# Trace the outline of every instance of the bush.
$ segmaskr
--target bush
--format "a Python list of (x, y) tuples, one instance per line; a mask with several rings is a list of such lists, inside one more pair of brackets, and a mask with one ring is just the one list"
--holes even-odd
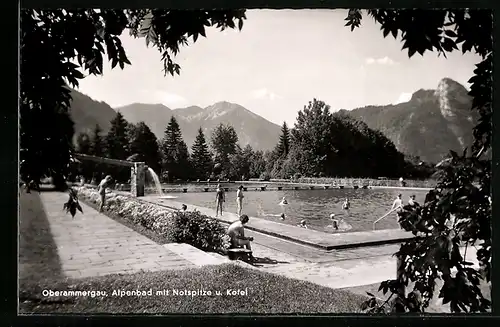
[(174, 220), (175, 224), (172, 232), (172, 236), (175, 242), (189, 244), (199, 249), (206, 251), (211, 251), (222, 252), (222, 238), (225, 234), (225, 228), (215, 219), (202, 214), (199, 211), (187, 212), (176, 211), (178, 212), (174, 212)]
[[(220, 252), (222, 249), (222, 238), (225, 233), (225, 228), (215, 219), (202, 214), (197, 211), (189, 212), (173, 211), (157, 205), (141, 201), (137, 199), (113, 193), (107, 193), (104, 209), (108, 214), (116, 215), (155, 232), (168, 242), (186, 243), (205, 251), (211, 251)], [(81, 200), (90, 204), (95, 205), (100, 204), (100, 197), (98, 193), (95, 189), (84, 187), (76, 188)]]

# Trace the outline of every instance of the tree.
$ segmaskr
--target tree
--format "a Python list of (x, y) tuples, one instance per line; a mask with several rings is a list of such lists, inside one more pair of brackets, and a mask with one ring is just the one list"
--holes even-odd
[(191, 160), (194, 174), (196, 178), (205, 179), (209, 178), (213, 167), (212, 156), (209, 151), (208, 146), (206, 142), (205, 136), (201, 127), (200, 126), (198, 133), (194, 142), (192, 146), (192, 151)]
[(259, 150), (254, 152), (252, 158), (250, 162), (250, 171), (249, 178), (258, 178), (262, 175), (261, 174), (265, 172), (266, 166), (266, 162), (264, 156), (264, 152), (261, 150)]
[(290, 133), (287, 125), (284, 121), (281, 129), (281, 133), (278, 145), (276, 150), (278, 154), (284, 158), (288, 155), (290, 147)]
[(314, 99), (301, 111), (299, 111), (296, 123), (292, 132), (293, 145), (303, 152), (304, 160), (300, 162), (305, 163), (299, 167), (301, 174), (308, 176), (316, 176), (320, 171), (324, 171), (327, 166), (328, 157), (334, 155), (335, 151), (333, 139), (334, 139), (331, 126), (332, 122), (330, 111), (330, 106), (320, 100)]
[(168, 173), (169, 178), (176, 178), (185, 179), (189, 178), (190, 172), (189, 152), (186, 144), (183, 140), (180, 128), (176, 118), (172, 116), (165, 130), (164, 137), (161, 146), (161, 150), (163, 158), (162, 167), (163, 171)]
[(84, 132), (82, 132), (78, 134), (76, 141), (76, 148), (75, 150), (79, 153), (85, 154), (89, 154), (91, 153), (92, 143), (91, 145), (91, 140), (88, 134)]
[[(103, 75), (103, 57), (106, 53), (113, 69), (118, 65), (122, 69), (130, 63), (119, 37), (126, 29), (134, 38), (144, 38), (147, 46), (152, 45), (160, 51), (165, 74), (180, 74), (180, 67), (171, 58), (180, 52), (180, 47), (188, 44), (188, 38), (192, 37), (194, 43), (200, 35), (205, 37), (205, 27), (215, 26), (221, 30), (232, 28), (242, 28), (246, 10), (193, 11), (154, 9), (66, 9), (44, 10), (23, 9), (21, 13), (20, 68), (20, 81), (21, 147), (20, 156), (22, 177), (37, 181), (45, 174), (57, 175), (59, 180), (64, 178), (71, 157), (73, 128), (67, 112), (71, 102), (70, 89), (68, 85), (75, 88), (79, 85), (78, 81), (88, 75)], [(40, 58), (44, 58), (44, 62), (40, 65)], [(48, 128), (48, 126), (57, 126), (60, 128)]]
[[(21, 99), (20, 116), (21, 123), (20, 140), (20, 174), (22, 179), (26, 182), (33, 182), (37, 185), (43, 176), (52, 176), (54, 183), (58, 190), (63, 190), (67, 188), (65, 180), (68, 175), (71, 156), (73, 149), (73, 144), (72, 140), (74, 132), (73, 123), (69, 117), (68, 113), (56, 108), (49, 112), (45, 112), (38, 110), (31, 110), (30, 105), (26, 99)], [(48, 126), (57, 126), (57, 128), (51, 128)]]
[[(396, 11), (380, 10), (368, 10), (368, 15), (381, 25), (384, 37), (390, 33), (396, 38), (399, 33), (410, 58), (417, 52), (422, 55), (427, 51), (436, 50), (440, 56), (452, 51), (473, 52), (481, 56), (482, 61), (476, 65), (473, 77), (468, 81), (472, 84), (469, 94), (473, 99), (472, 109), (478, 111), (481, 119), (474, 129), (474, 144), (470, 150), (465, 149), (461, 155), (451, 151), (449, 158), (438, 164), (439, 180), (435, 188), (428, 193), (423, 207), (416, 209), (406, 208), (400, 215), (401, 226), (418, 237), (402, 244), (397, 254), (400, 267), (398, 278), (382, 282), (379, 289), (397, 296), (392, 306), (395, 311), (424, 311), (435, 293), (437, 278), (444, 280), (438, 295), (449, 305), (452, 312), (486, 312), (492, 305), (484, 296), (478, 286), (481, 280), (491, 284), (491, 160), (484, 155), (491, 149), (492, 87), (492, 13), (488, 10), (457, 9), (453, 10), (400, 10)], [(480, 270), (476, 269), (467, 262), (465, 256), (467, 247), (476, 246)], [(346, 21), (351, 30), (360, 25), (362, 17), (361, 10), (350, 10)], [(413, 289), (406, 295), (404, 290), (409, 281), (414, 282)], [(368, 311), (382, 311), (384, 307), (371, 305)]]
[(230, 125), (226, 125), (221, 123), (212, 131), (211, 142), (212, 147), (214, 154), (215, 163), (221, 165), (221, 169), (223, 173), (228, 174), (230, 169), (229, 156), (237, 153), (238, 147), (238, 137), (234, 127)]
[(105, 154), (106, 148), (105, 141), (101, 134), (102, 130), (98, 123), (96, 124), (92, 132), (91, 141), (91, 150), (90, 154), (101, 157)]
[(160, 173), (161, 165), (160, 151), (159, 148), (158, 141), (155, 135), (147, 125), (143, 122), (138, 122), (131, 131), (130, 150), (131, 155), (137, 155), (136, 160), (144, 162), (151, 168), (156, 172)]
[(128, 123), (120, 112), (118, 112), (114, 119), (111, 120), (111, 127), (106, 137), (106, 142), (107, 154), (108, 158), (125, 160), (129, 155), (129, 131)]

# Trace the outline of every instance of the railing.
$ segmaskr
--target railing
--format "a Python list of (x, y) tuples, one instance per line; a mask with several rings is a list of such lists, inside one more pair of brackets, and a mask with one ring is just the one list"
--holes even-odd
[[(401, 182), (396, 179), (377, 179), (355, 178), (299, 178), (297, 179), (271, 179), (270, 182), (281, 182), (311, 184), (341, 185), (346, 186), (369, 186), (392, 187), (401, 187)], [(436, 185), (437, 181), (435, 180), (404, 180), (405, 185), (406, 187), (425, 188), (432, 188)]]

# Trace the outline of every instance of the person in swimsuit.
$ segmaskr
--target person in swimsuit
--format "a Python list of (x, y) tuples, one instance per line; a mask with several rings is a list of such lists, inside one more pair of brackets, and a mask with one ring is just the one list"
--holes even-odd
[(237, 212), (238, 216), (241, 216), (242, 206), (242, 202), (244, 197), (243, 192), (243, 185), (240, 185), (237, 191), (236, 199), (237, 205)]
[(308, 225), (307, 227), (306, 222), (305, 220), (301, 220), (300, 224), (297, 225), (302, 228), (308, 229)]
[(342, 205), (342, 209), (345, 211), (346, 215), (349, 215), (350, 206), (351, 206), (350, 202), (348, 198), (346, 198), (343, 203)]
[(284, 196), (279, 204), (280, 205), (287, 205), (288, 203), (288, 202)]
[(216, 217), (218, 216), (219, 210), (222, 217), (223, 209), (223, 204), (225, 201), (225, 196), (224, 189), (222, 189), (219, 183), (217, 186), (216, 193)]
[(102, 212), (105, 204), (105, 199), (106, 189), (109, 185), (112, 179), (113, 178), (109, 175), (108, 175), (99, 183), (98, 187), (98, 191), (100, 195), (101, 199), (101, 203), (99, 211)]
[(226, 233), (230, 238), (232, 247), (244, 247), (249, 250), (251, 250), (250, 242), (253, 241), (253, 237), (245, 237), (244, 229), (244, 225), (249, 222), (249, 217), (244, 214), (239, 217), (239, 220), (235, 221), (229, 226)]
[(402, 194), (398, 194), (397, 198), (394, 201), (392, 206), (391, 211), (394, 210), (397, 212), (401, 211), (402, 209)]

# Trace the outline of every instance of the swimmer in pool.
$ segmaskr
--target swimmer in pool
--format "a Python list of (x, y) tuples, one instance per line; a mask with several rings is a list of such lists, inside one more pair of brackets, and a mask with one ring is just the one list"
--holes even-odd
[(284, 196), (279, 204), (280, 205), (287, 205), (288, 203), (285, 197)]
[(331, 222), (332, 220), (332, 225), (328, 225), (327, 227), (331, 227), (337, 231), (340, 230), (348, 230), (352, 228), (353, 227), (349, 224), (342, 218), (339, 220), (335, 218), (335, 214), (331, 214), (330, 217)]

